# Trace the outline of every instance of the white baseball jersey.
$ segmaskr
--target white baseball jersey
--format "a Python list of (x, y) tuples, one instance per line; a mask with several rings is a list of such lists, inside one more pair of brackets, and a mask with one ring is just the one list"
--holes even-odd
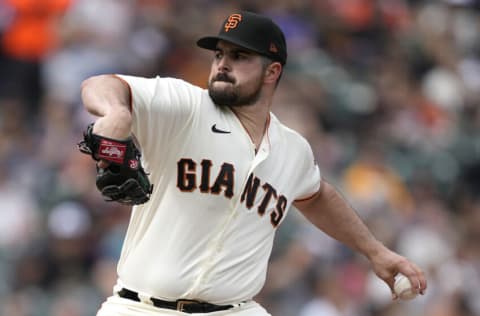
[(216, 106), (209, 97), (208, 91), (178, 79), (168, 78), (146, 78), (119, 76), (129, 84), (132, 94), (133, 133), (139, 142), (144, 166), (154, 187), (149, 203), (134, 207), (118, 265), (119, 285), (146, 295), (166, 300), (195, 299), (217, 304), (236, 303), (250, 299), (259, 292), (264, 283), (275, 232), (287, 213), (293, 201), (310, 197), (318, 191), (320, 184), (320, 173), (307, 140), (284, 125), (271, 113), (267, 130), (257, 153), (249, 135), (236, 115), (228, 108)]

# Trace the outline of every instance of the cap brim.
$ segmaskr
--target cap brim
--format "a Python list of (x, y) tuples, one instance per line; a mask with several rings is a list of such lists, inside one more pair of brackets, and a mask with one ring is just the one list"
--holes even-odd
[(216, 48), (217, 43), (219, 39), (218, 37), (212, 36), (208, 36), (206, 37), (200, 38), (196, 43), (199, 47), (210, 50), (215, 50)]
[(226, 37), (224, 37), (220, 35), (221, 36), (209, 36), (201, 38), (197, 41), (197, 46), (198, 46), (205, 49), (212, 50), (216, 50), (218, 41), (221, 40), (234, 44), (249, 50), (256, 53), (263, 55), (264, 53), (261, 52), (247, 44), (239, 40)]

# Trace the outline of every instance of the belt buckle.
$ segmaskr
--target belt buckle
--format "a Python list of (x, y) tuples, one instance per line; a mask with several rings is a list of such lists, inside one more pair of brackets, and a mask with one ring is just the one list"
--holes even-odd
[(198, 302), (193, 300), (181, 299), (180, 299), (176, 301), (176, 307), (177, 311), (184, 312), (186, 311), (184, 309), (185, 305), (197, 304)]

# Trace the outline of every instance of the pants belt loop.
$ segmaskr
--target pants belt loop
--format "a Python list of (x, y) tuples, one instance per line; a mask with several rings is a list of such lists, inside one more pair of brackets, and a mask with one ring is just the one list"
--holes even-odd
[(154, 306), (154, 304), (152, 300), (151, 301), (151, 297), (141, 293), (138, 293), (138, 295), (140, 302), (153, 306)]

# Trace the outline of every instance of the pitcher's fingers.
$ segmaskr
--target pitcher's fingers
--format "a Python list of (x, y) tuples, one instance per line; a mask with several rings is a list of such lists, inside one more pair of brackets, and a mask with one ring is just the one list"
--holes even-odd
[(412, 268), (414, 273), (413, 273), (412, 277), (408, 276), (412, 285), (417, 292), (423, 295), (427, 287), (427, 281), (424, 273), (422, 269), (419, 268), (416, 264), (412, 263), (411, 264), (411, 268)]
[(412, 285), (413, 289), (418, 293), (423, 295), (427, 287), (427, 282), (424, 273), (419, 267), (412, 263), (411, 263), (401, 271), (409, 280)]

